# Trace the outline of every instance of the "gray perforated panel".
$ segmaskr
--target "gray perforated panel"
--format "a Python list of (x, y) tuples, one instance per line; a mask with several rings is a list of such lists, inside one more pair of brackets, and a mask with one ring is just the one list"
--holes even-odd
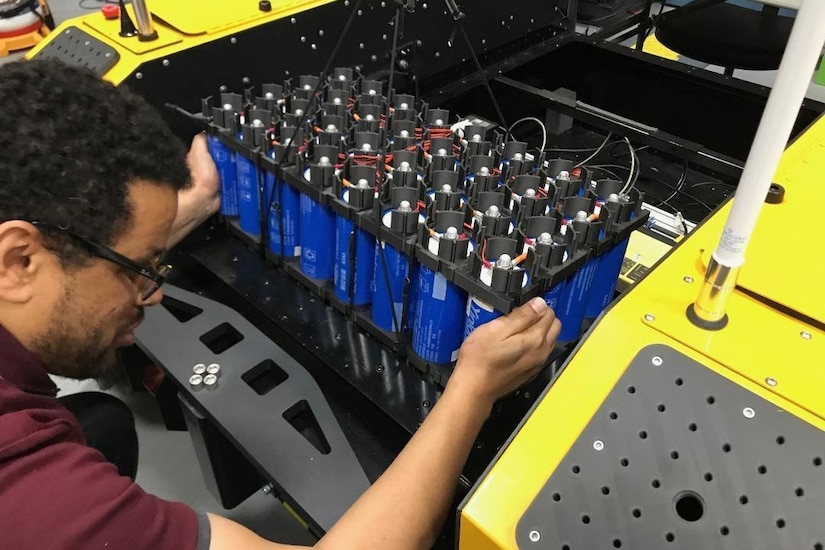
[(624, 548), (648, 550), (661, 549), (823, 550), (825, 535), (825, 433), (670, 348), (656, 344), (641, 351), (521, 519), (516, 530), (520, 549), (586, 550)]
[(70, 65), (88, 68), (101, 77), (112, 68), (119, 59), (119, 55), (115, 49), (75, 26), (70, 26), (62, 31), (55, 37), (39, 52), (33, 57), (37, 59), (56, 59)]

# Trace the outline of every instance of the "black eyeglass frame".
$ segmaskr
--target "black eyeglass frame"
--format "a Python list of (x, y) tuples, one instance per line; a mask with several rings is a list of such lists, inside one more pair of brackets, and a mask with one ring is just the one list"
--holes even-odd
[(166, 281), (169, 273), (172, 269), (172, 265), (160, 265), (157, 270), (148, 268), (140, 265), (134, 261), (110, 248), (95, 241), (68, 228), (59, 225), (41, 221), (27, 220), (36, 227), (55, 230), (68, 235), (81, 244), (90, 255), (108, 261), (137, 274), (154, 283), (141, 292), (141, 300), (145, 301), (157, 292)]

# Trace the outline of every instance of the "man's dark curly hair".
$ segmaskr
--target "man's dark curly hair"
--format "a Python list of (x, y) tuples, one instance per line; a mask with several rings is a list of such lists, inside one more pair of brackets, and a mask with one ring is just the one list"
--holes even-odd
[[(140, 180), (180, 190), (190, 183), (185, 148), (171, 132), (156, 111), (137, 95), (103, 81), (88, 70), (71, 67), (55, 61), (32, 60), (0, 66), (0, 222), (12, 220), (40, 221), (68, 228), (109, 246), (131, 225), (132, 217), (126, 198), (129, 185)], [(63, 233), (44, 229), (44, 244), (59, 256), (65, 267), (82, 266), (89, 260), (88, 256)]]

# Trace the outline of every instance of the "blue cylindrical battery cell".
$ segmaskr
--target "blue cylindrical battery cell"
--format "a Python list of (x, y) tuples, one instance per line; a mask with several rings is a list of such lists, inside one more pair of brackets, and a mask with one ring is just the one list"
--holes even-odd
[(630, 238), (626, 238), (601, 256), (598, 268), (595, 274), (585, 312), (585, 318), (596, 318), (612, 300)]
[(600, 258), (593, 258), (568, 279), (561, 294), (555, 314), (562, 324), (562, 328), (558, 340), (565, 342), (574, 340), (580, 336), (586, 308), (595, 273), (598, 268)]
[(308, 196), (300, 194), (300, 208), (301, 216), (299, 225), (300, 229), (301, 256), (300, 265), (302, 272), (308, 276), (321, 281), (333, 280), (335, 260), (335, 215), (331, 210), (315, 201)]
[(299, 227), (300, 215), (300, 193), (284, 181), (276, 178), (273, 173), (265, 172), (265, 189), (264, 198), (267, 204), (262, 208), (269, 211), (269, 248), (274, 255), (290, 258), (301, 256)]
[(220, 213), (225, 216), (236, 216), (239, 214), (238, 207), (237, 172), (235, 154), (225, 145), (220, 140), (217, 136), (209, 136), (208, 143), (209, 150), (217, 169), (219, 177), (221, 189), (220, 194), (221, 198), (220, 209)]
[[(336, 241), (334, 282), (335, 294), (340, 300), (350, 303), (350, 284), (353, 288), (351, 304), (355, 306), (361, 306), (369, 304), (372, 300), (372, 294), (373, 278), (375, 271), (374, 257), (375, 253), (375, 237), (360, 228), (355, 228), (353, 221), (336, 215)], [(353, 264), (351, 257), (353, 238), (354, 242), (355, 260)]]
[(406, 280), (409, 274), (409, 262), (406, 256), (391, 246), (377, 241), (375, 250), (372, 319), (375, 324), (383, 330), (390, 332), (399, 332), (401, 328), (404, 300), (403, 293)]
[(561, 281), (553, 286), (549, 291), (545, 293), (543, 297), (548, 307), (554, 310), (554, 313), (558, 309), (560, 301), (565, 289), (566, 285), (566, 281)]
[(239, 216), (240, 226), (243, 231), (251, 235), (260, 235), (261, 230), (260, 207), (260, 197), (258, 179), (258, 170), (254, 162), (238, 154), (236, 159)]
[(502, 316), (502, 313), (496, 310), (490, 305), (476, 297), (470, 296), (467, 302), (466, 311), (466, 317), (464, 329), (464, 340), (468, 337), (472, 331), (482, 325)]
[(412, 344), (414, 352), (426, 361), (434, 363), (449, 363), (456, 360), (463, 338), (464, 327), (462, 323), (467, 297), (467, 293), (449, 281), (441, 274), (421, 265), (419, 269), (417, 294)]

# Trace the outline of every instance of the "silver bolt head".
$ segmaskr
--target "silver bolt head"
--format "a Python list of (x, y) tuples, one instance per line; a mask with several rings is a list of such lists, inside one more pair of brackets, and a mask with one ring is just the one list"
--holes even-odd
[(691, 276), (685, 276), (683, 279), (685, 283), (691, 284), (694, 282), (694, 278)]
[(652, 359), (652, 364), (657, 367), (662, 365), (663, 363), (663, 359), (659, 356), (654, 356)]
[(479, 170), (479, 175), (486, 176), (490, 174), (490, 171), (488, 167), (481, 167)]
[(644, 315), (644, 320), (650, 322), (651, 322), (655, 321), (655, 317), (653, 314), (649, 314), (649, 313)]
[(512, 267), (512, 259), (510, 255), (506, 254), (502, 254), (497, 260), (495, 266), (503, 268), (508, 268)]
[(544, 232), (539, 235), (537, 240), (541, 244), (546, 244), (544, 245), (551, 244), (553, 242), (551, 234), (547, 232)]
[(399, 166), (399, 170), (405, 172), (411, 171), (411, 166), (409, 162), (407, 161), (402, 161)]
[(206, 371), (207, 368), (205, 364), (199, 363), (201, 364), (196, 364), (193, 368), (193, 373), (197, 375), (203, 375)]
[(536, 543), (540, 541), (541, 540), (541, 536), (540, 532), (536, 530), (531, 530), (528, 536), (530, 541), (534, 543)]
[(750, 407), (745, 407), (742, 412), (744, 417), (748, 419), (752, 419), (755, 417), (755, 413), (754, 409)]
[(600, 440), (596, 440), (595, 442), (594, 440), (593, 446), (594, 450), (599, 451), (600, 451), (604, 450), (605, 446), (604, 442)]
[(363, 178), (359, 179), (356, 186), (359, 188), (364, 189), (369, 188), (369, 182), (366, 178)]
[(203, 384), (206, 386), (212, 386), (216, 385), (217, 381), (217, 376), (214, 374), (207, 374), (203, 379)]
[(411, 203), (405, 200), (400, 202), (398, 209), (399, 212), (406, 213), (411, 212)]
[(446, 193), (452, 193), (452, 189), (451, 185), (447, 184), (446, 184), (442, 186), (441, 191), (441, 192)]
[(458, 238), (458, 232), (456, 228), (451, 226), (447, 228), (444, 234), (444, 238), (448, 240), (457, 240)]
[(206, 371), (209, 374), (218, 375), (221, 369), (221, 368), (219, 364), (215, 363), (214, 363), (207, 366)]
[(369, 143), (365, 143), (361, 145), (361, 150), (367, 152), (371, 151), (372, 149), (371, 145)]
[(802, 331), (800, 334), (800, 335), (803, 339), (808, 340), (812, 339), (812, 335), (810, 332), (806, 331)]
[(536, 194), (536, 193), (535, 189), (529, 188), (524, 192), (523, 197), (528, 198), (535, 198)]
[(443, 148), (439, 149), (438, 148), (437, 155), (440, 156), (446, 156), (447, 154), (447, 150)]
[(500, 217), (500, 211), (499, 207), (495, 205), (491, 205), (485, 213), (486, 216), (493, 217)]
[(773, 387), (777, 386), (778, 383), (776, 379), (772, 377), (767, 377), (765, 381), (767, 385)]
[(319, 160), (319, 166), (329, 166), (330, 164), (330, 158), (326, 156), (322, 156)]
[(197, 374), (193, 374), (189, 379), (189, 384), (192, 386), (196, 387), (202, 385), (203, 381), (203, 377), (202, 376)]

